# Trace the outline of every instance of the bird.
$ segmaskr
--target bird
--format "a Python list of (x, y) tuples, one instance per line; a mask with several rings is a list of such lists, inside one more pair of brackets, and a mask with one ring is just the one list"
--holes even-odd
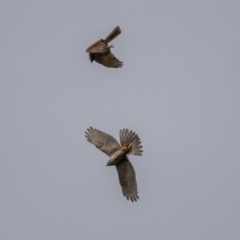
[(110, 166), (115, 165), (118, 173), (119, 178), (119, 182), (122, 188), (122, 192), (125, 197), (129, 200), (129, 199), (133, 202), (139, 199), (137, 187), (136, 175), (133, 166), (129, 160), (127, 155), (135, 155), (142, 156), (142, 151), (143, 153), (141, 142), (139, 137), (136, 133), (132, 131), (127, 129), (123, 129), (119, 131), (120, 139), (120, 145), (115, 138), (108, 134), (96, 129), (89, 127), (85, 133), (85, 136), (89, 142), (96, 146), (100, 150), (109, 156), (110, 158), (106, 166)]
[(108, 45), (108, 43), (118, 36), (121, 32), (121, 30), (119, 26), (117, 26), (104, 40), (102, 39), (99, 40), (94, 43), (86, 49), (86, 52), (89, 52), (89, 58), (92, 63), (94, 60), (98, 63), (110, 68), (119, 68), (123, 66), (123, 62), (119, 61), (113, 54), (112, 55), (111, 48), (115, 47), (112, 45)]

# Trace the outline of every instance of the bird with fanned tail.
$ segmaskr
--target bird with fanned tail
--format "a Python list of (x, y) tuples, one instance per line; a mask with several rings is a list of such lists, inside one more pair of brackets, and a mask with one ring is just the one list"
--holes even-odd
[(143, 151), (140, 139), (138, 135), (134, 132), (127, 129), (120, 130), (120, 145), (117, 140), (110, 135), (91, 127), (85, 132), (87, 140), (96, 146), (100, 150), (106, 154), (110, 157), (109, 161), (107, 162), (107, 166), (115, 165), (117, 169), (120, 184), (122, 188), (123, 195), (129, 200), (129, 199), (133, 202), (139, 199), (137, 187), (137, 184), (135, 171), (130, 161), (129, 160), (127, 155), (136, 155), (141, 156)]

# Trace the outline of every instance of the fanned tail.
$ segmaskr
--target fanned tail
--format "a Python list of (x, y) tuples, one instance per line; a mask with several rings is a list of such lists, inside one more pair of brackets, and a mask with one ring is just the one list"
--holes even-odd
[(119, 26), (117, 26), (105, 39), (104, 41), (106, 45), (107, 44), (113, 40), (115, 38), (121, 33), (121, 30)]
[(130, 130), (130, 131), (127, 129), (122, 129), (124, 130), (120, 130), (120, 140), (121, 146), (125, 146), (127, 144), (131, 144), (132, 146), (131, 151), (127, 154), (137, 155), (141, 156), (143, 151), (142, 148), (141, 142), (139, 136), (134, 132)]

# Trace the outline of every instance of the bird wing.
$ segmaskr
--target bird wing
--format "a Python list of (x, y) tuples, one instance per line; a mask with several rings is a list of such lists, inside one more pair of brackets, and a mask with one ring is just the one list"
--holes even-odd
[(128, 200), (130, 199), (133, 203), (133, 201), (137, 201), (137, 199), (139, 199), (137, 188), (136, 176), (135, 171), (131, 163), (128, 159), (127, 156), (125, 159), (118, 164), (116, 166), (118, 172), (120, 185), (121, 185), (123, 194)]
[(107, 67), (112, 68), (118, 68), (123, 66), (123, 63), (116, 58), (111, 52), (110, 50), (109, 52), (107, 52), (100, 54), (95, 54), (95, 56), (94, 60), (99, 63)]
[(115, 38), (121, 33), (121, 30), (119, 26), (118, 26), (105, 38), (104, 42), (107, 44)]
[(91, 46), (86, 49), (86, 52), (95, 53), (104, 53), (109, 51), (109, 47), (104, 43), (102, 39), (99, 40), (91, 45)]
[(121, 146), (125, 146), (127, 144), (132, 144), (132, 147), (130, 152), (127, 153), (129, 154), (141, 156), (143, 151), (142, 148), (141, 142), (139, 136), (134, 132), (127, 129), (122, 129), (124, 130), (120, 130), (120, 142)]
[(115, 138), (114, 138), (108, 134), (96, 129), (93, 129), (91, 126), (85, 133), (86, 135), (84, 136), (88, 139), (86, 140), (90, 142), (93, 144), (100, 150), (109, 156), (110, 156), (114, 153), (121, 148), (120, 145)]

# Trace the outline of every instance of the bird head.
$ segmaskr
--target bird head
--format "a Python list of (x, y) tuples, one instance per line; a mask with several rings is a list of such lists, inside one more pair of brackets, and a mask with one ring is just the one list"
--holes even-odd
[(94, 53), (89, 53), (89, 58), (91, 62), (93, 62), (95, 58), (95, 57)]

